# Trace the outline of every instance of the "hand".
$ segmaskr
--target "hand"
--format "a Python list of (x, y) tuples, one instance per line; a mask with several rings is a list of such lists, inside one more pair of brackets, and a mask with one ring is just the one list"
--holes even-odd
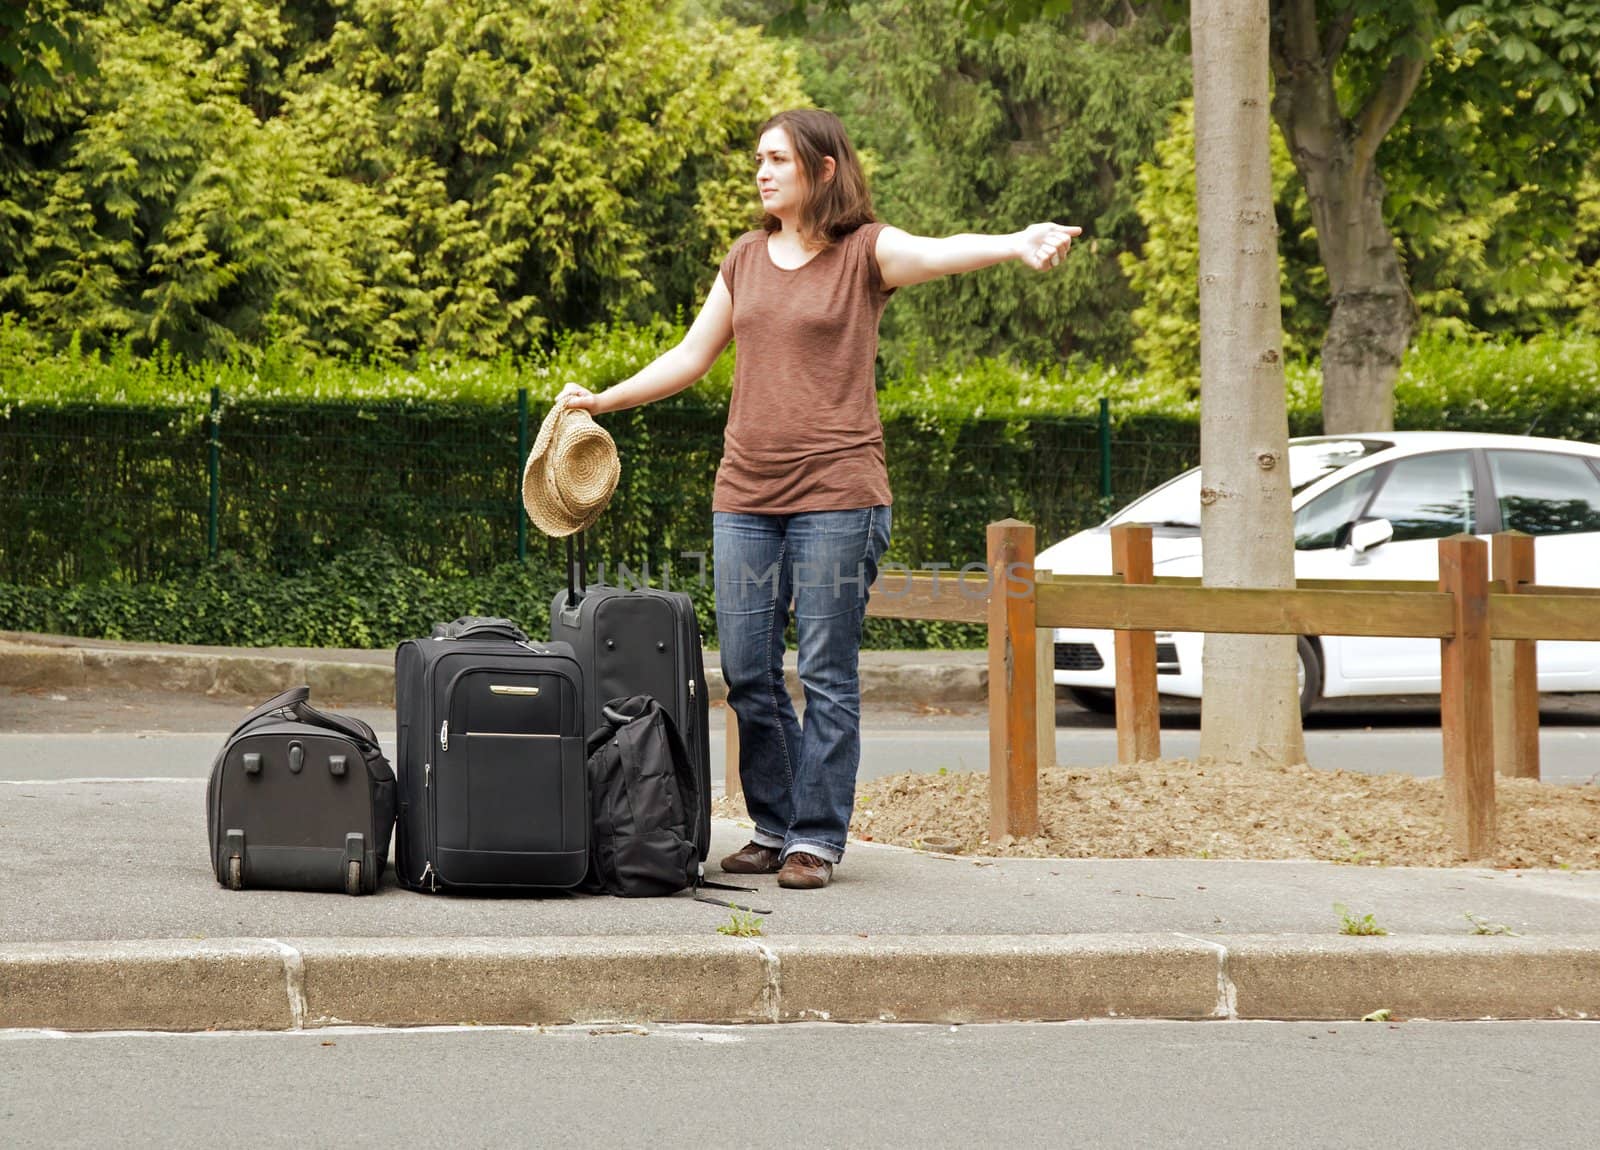
[(556, 404), (564, 408), (586, 410), (592, 414), (596, 414), (599, 397), (594, 393), (576, 383), (568, 382), (556, 398)]
[(1033, 270), (1046, 271), (1059, 264), (1061, 259), (1070, 249), (1073, 238), (1081, 234), (1082, 227), (1047, 222), (1032, 225), (1019, 234), (1018, 258)]

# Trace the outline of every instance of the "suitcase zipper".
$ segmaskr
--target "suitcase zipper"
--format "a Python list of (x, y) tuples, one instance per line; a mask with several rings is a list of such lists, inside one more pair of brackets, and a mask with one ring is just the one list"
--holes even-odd
[[(431, 841), (433, 832), (434, 814), (434, 795), (431, 788), (431, 760), (424, 764), (424, 780)], [(418, 881), (419, 886), (427, 884), (430, 892), (436, 892), (437, 888), (436, 873), (431, 866), (431, 859), (425, 859), (425, 867)], [(429, 846), (434, 845), (430, 840)]]
[(439, 735), (441, 750), (448, 750), (448, 745), (449, 725), (447, 719), (442, 722)]

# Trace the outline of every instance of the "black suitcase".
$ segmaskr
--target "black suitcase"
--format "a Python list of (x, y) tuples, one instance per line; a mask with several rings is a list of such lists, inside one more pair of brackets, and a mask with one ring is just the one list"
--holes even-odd
[(344, 891), (352, 895), (375, 892), (388, 859), (391, 832), (395, 821), (395, 777), (370, 726), (352, 717), (325, 714), (309, 706), (309, 688), (302, 685), (279, 694), (250, 713), (231, 734), (213, 764), (207, 794), (207, 825), (214, 873), (221, 884), (236, 890), (251, 887)]
[(694, 842), (702, 862), (710, 850), (710, 804), (711, 788), (708, 703), (701, 634), (689, 594), (645, 588), (634, 590), (586, 583), (584, 544), (580, 534), (575, 552), (569, 537), (567, 551), (567, 587), (556, 594), (552, 604), (551, 638), (571, 645), (581, 665), (585, 684), (585, 729), (592, 732), (602, 725), (601, 709), (609, 701), (640, 695), (651, 695), (667, 710), (680, 734), (699, 782), (699, 808), (693, 820)]
[(478, 619), (437, 626), (433, 638), (403, 641), (397, 649), (395, 677), (400, 805), (396, 855), (396, 875), (408, 888), (432, 891), (456, 888), (568, 888), (583, 880), (588, 860), (588, 815), (582, 675), (571, 648), (563, 644), (533, 644), (509, 621)]

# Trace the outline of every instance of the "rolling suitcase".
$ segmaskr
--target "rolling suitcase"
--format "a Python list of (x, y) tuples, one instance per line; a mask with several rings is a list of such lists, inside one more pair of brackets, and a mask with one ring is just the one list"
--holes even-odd
[(567, 552), (567, 588), (557, 592), (552, 604), (551, 638), (569, 644), (576, 653), (585, 682), (585, 730), (592, 732), (603, 726), (602, 708), (609, 702), (640, 695), (655, 697), (669, 714), (685, 746), (691, 767), (699, 783), (696, 810), (690, 823), (699, 860), (704, 861), (710, 849), (710, 803), (711, 789), (708, 704), (701, 635), (689, 594), (645, 588), (633, 590), (601, 585), (586, 586), (586, 560), (582, 535), (578, 535), (576, 553), (569, 537)]
[(251, 712), (231, 734), (214, 762), (207, 791), (207, 822), (214, 873), (221, 884), (235, 890), (250, 887), (343, 891), (352, 895), (375, 892), (387, 861), (395, 814), (395, 777), (371, 728), (356, 718), (325, 714), (309, 706), (309, 688), (302, 685), (279, 694)]
[(396, 653), (397, 760), (400, 803), (395, 870), (403, 885), (418, 890), (568, 888), (583, 880), (588, 860), (588, 815), (582, 675), (571, 648), (563, 644), (533, 644), (507, 619), (465, 619), (436, 627), (431, 638), (401, 642)]

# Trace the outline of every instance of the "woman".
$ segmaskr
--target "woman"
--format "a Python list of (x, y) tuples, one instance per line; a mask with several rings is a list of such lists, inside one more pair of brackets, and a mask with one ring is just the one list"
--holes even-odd
[[(725, 872), (777, 873), (779, 885), (799, 890), (826, 886), (845, 849), (860, 753), (858, 658), (867, 594), (890, 536), (890, 496), (874, 383), (878, 324), (888, 297), (898, 288), (1015, 259), (1041, 271), (1057, 264), (1081, 229), (1042, 222), (1010, 235), (913, 236), (875, 220), (863, 171), (838, 117), (818, 109), (782, 112), (763, 125), (755, 158), (764, 225), (734, 242), (697, 318), (682, 341), (633, 376), (598, 395), (569, 383), (557, 401), (600, 415), (671, 396), (702, 378), (732, 338), (738, 348), (732, 397), (713, 499), (716, 606), (723, 674), (739, 726), (741, 780), (755, 831), (752, 842), (721, 861)], [(783, 682), (783, 637), (792, 603), (797, 627), (798, 668), (806, 699), (804, 726), (798, 721)]]

